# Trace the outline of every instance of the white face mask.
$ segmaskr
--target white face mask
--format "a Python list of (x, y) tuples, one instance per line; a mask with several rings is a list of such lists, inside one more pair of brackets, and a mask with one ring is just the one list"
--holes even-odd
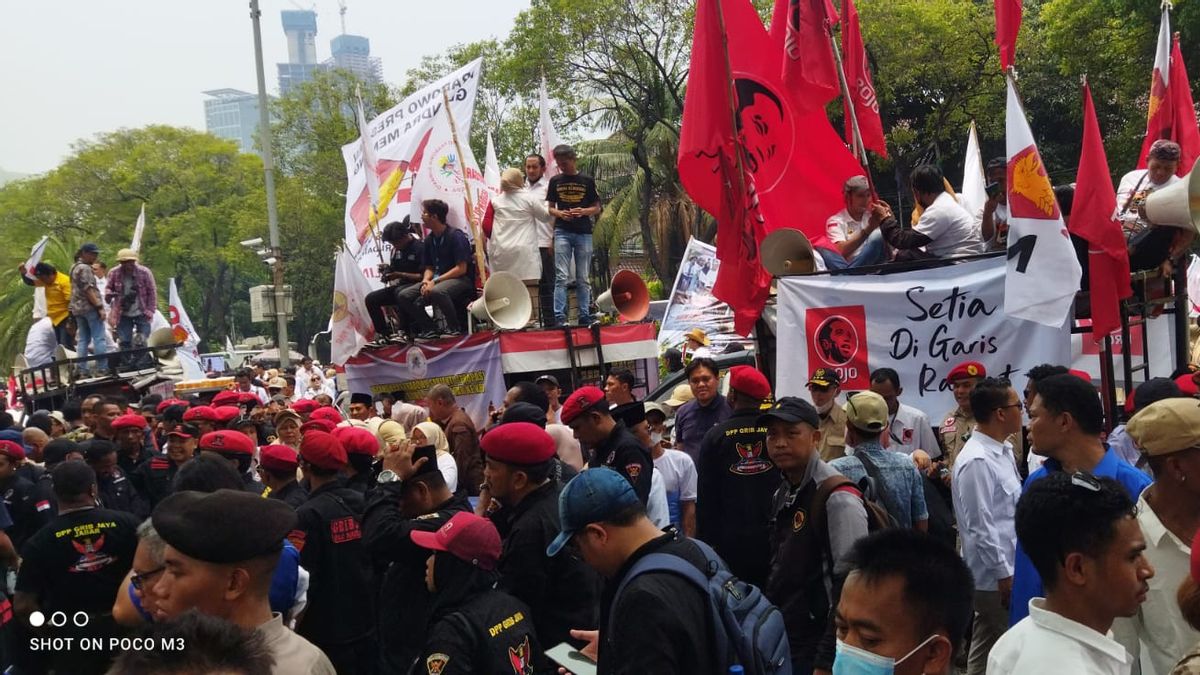
[(836, 654), (832, 671), (833, 675), (891, 675), (894, 671), (895, 667), (906, 660), (923, 647), (940, 636), (933, 633), (904, 656), (899, 659), (877, 655), (872, 652), (849, 645), (840, 640), (836, 640)]
[(822, 405), (817, 407), (818, 413), (823, 416), (828, 414), (833, 407), (835, 403), (835, 399), (831, 398), (828, 402)]
[(659, 432), (650, 432), (650, 439), (653, 445), (658, 445), (663, 439), (663, 434)]

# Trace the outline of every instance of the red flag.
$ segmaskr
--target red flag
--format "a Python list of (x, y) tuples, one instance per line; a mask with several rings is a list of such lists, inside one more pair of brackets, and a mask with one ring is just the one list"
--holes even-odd
[(1022, 0), (994, 0), (996, 31), (995, 42), (999, 49), (1002, 70), (1006, 70), (1014, 63), (1016, 44), (1022, 18)]
[[(778, 45), (770, 39), (751, 3), (740, 0), (699, 0), (696, 9), (692, 53), (682, 124), (678, 162), (681, 183), (697, 205), (718, 219), (717, 253), (721, 263), (713, 294), (734, 308), (736, 329), (745, 336), (752, 328), (768, 295), (770, 276), (762, 269), (757, 250), (763, 236), (774, 228), (789, 227), (802, 231), (815, 246), (828, 246), (824, 222), (841, 208), (844, 180), (863, 171), (829, 123), (822, 107), (800, 114), (794, 88), (784, 86), (779, 66), (783, 58)], [(720, 32), (723, 17), (726, 34)]]
[[(830, 0), (775, 0), (769, 37), (783, 52), (783, 80), (790, 88), (798, 106), (797, 114), (822, 107), (840, 93), (840, 85), (830, 39), (830, 26), (836, 22), (837, 12)], [(746, 2), (746, 0), (731, 0), (735, 2)]]
[(1145, 168), (1150, 147), (1157, 139), (1173, 139), (1174, 107), (1170, 96), (1171, 54), (1170, 29), (1170, 12), (1168, 6), (1164, 6), (1157, 41), (1148, 108), (1146, 133), (1139, 158), (1138, 168)]
[(844, 0), (842, 20), (843, 52), (843, 64), (849, 91), (849, 101), (844, 101), (847, 137), (851, 136), (850, 104), (852, 100), (863, 147), (873, 151), (883, 157), (887, 157), (887, 153), (876, 92), (872, 82), (866, 51), (861, 35), (858, 14), (853, 0)]
[(1180, 144), (1182, 152), (1176, 175), (1183, 176), (1191, 171), (1194, 163), (1200, 156), (1200, 134), (1188, 76), (1181, 52), (1179, 36), (1177, 33), (1174, 37), (1171, 59), (1169, 92), (1173, 110), (1173, 139)]
[(1116, 195), (1111, 180), (1102, 137), (1093, 103), (1090, 87), (1085, 83), (1083, 91), (1084, 105), (1084, 133), (1073, 201), (1074, 207), (1068, 225), (1070, 232), (1088, 241), (1089, 280), (1092, 316), (1092, 336), (1096, 342), (1120, 327), (1119, 301), (1131, 295), (1127, 247), (1120, 223), (1113, 217), (1116, 211)]

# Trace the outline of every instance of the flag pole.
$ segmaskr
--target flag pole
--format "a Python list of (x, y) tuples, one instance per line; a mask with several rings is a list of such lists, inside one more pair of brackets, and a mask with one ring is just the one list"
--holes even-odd
[(855, 108), (854, 99), (851, 98), (847, 79), (837, 40), (827, 23), (827, 29), (833, 54), (836, 64), (842, 95), (850, 117), (853, 152), (864, 169), (873, 194), (875, 190), (867, 154), (863, 142)]
[(482, 237), (475, 215), (470, 185), (466, 171), (466, 167), (462, 150), (453, 116), (447, 91), (443, 89), (443, 103), (449, 124), (452, 138), (458, 156), (466, 206), (467, 217), (474, 240), (477, 270), (481, 284), (486, 283), (487, 277)]
[[(376, 244), (378, 256), (381, 264), (387, 264), (382, 253), (383, 241), (378, 229), (380, 215), (369, 188), (371, 178), (365, 175), (366, 171), (373, 171), (372, 167), (367, 166), (366, 144), (372, 142), (366, 135), (366, 128), (361, 128), (360, 132), (362, 148), (362, 160), (364, 172), (364, 176), (368, 182), (367, 194), (370, 205), (370, 211), (368, 217), (368, 230)], [(359, 114), (363, 109), (361, 90), (356, 84), (355, 93), (358, 107), (356, 111), (356, 125), (358, 125)], [(362, 121), (365, 125), (365, 113)], [(346, 246), (344, 240), (342, 246)], [(379, 180), (376, 175), (375, 180)]]

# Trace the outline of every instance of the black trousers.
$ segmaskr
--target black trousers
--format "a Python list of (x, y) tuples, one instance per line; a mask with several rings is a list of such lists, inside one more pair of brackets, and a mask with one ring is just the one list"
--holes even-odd
[(540, 247), (541, 265), (541, 275), (538, 286), (539, 297), (540, 319), (543, 328), (555, 325), (553, 306), (553, 299), (555, 280), (555, 265), (553, 249), (549, 247)]
[(416, 334), (435, 331), (436, 326), (425, 310), (425, 304), (431, 305), (443, 315), (448, 332), (459, 333), (463, 331), (462, 321), (464, 317), (459, 313), (458, 306), (465, 306), (475, 294), (474, 281), (460, 277), (438, 282), (427, 297), (422, 299), (420, 292), (420, 284), (415, 284), (404, 289), (398, 296), (398, 305), (404, 319), (405, 329), (411, 334)]
[(389, 286), (373, 291), (366, 296), (365, 300), (369, 316), (371, 320), (377, 335), (387, 335), (391, 333), (382, 308), (389, 306), (398, 307), (400, 294), (404, 289), (416, 284), (402, 284), (404, 285)]

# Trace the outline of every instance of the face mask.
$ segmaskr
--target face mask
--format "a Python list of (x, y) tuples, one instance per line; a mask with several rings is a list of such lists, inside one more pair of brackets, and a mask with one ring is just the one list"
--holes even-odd
[(658, 445), (662, 441), (663, 437), (662, 433), (657, 432), (653, 432), (649, 434), (652, 445)]
[(823, 416), (828, 414), (833, 407), (835, 402), (832, 398), (830, 401), (822, 405), (817, 407), (818, 413)]
[(895, 667), (909, 658), (916, 652), (939, 636), (935, 633), (927, 638), (899, 660), (881, 656), (873, 653), (847, 644), (840, 640), (836, 641), (836, 654), (832, 671), (833, 675), (891, 675), (894, 671)]

